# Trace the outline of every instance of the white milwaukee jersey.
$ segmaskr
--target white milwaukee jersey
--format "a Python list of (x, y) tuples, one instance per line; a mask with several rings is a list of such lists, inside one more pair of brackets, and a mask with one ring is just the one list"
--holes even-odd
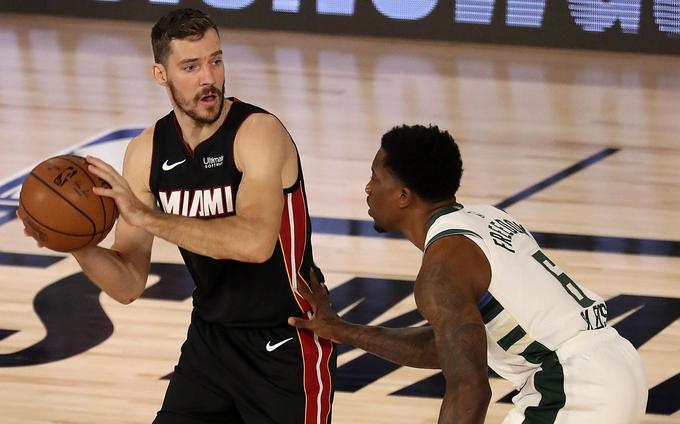
[(451, 235), (463, 235), (476, 243), (486, 255), (491, 268), (491, 278), (489, 290), (478, 303), (486, 326), (489, 366), (502, 377), (519, 387), (536, 371), (547, 358), (563, 344), (583, 331), (606, 327), (606, 306), (599, 296), (577, 284), (544, 254), (530, 233), (515, 218), (492, 206), (484, 205), (473, 205), (442, 210), (429, 221), (425, 244), (425, 250), (439, 238)]

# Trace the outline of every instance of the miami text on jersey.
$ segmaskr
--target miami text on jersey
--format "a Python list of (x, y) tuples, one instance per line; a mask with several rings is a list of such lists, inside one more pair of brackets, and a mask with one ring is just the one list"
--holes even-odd
[(234, 204), (232, 192), (232, 186), (224, 186), (206, 189), (183, 190), (167, 191), (159, 191), (160, 205), (164, 212), (179, 215), (191, 217), (208, 217), (230, 215), (234, 213)]

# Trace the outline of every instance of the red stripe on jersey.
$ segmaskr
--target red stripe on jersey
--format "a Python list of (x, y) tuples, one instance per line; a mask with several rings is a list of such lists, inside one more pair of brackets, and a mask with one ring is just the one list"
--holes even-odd
[(307, 219), (302, 184), (293, 193), (284, 193), (284, 208), (283, 208), (279, 238), (288, 275), (291, 291), (302, 312), (306, 312), (310, 310), (309, 303), (297, 292), (296, 288), (298, 284), (306, 284), (300, 273), (301, 265), (306, 247), (307, 235), (306, 231), (307, 227)]
[(313, 333), (307, 330), (299, 329), (297, 330), (303, 356), (304, 377), (304, 387), (306, 399), (305, 424), (328, 424), (331, 410), (331, 396), (332, 390), (331, 383), (329, 362), (333, 349), (333, 344), (328, 340), (320, 339)]
[[(305, 424), (325, 424), (329, 423), (331, 408), (332, 385), (330, 365), (330, 360), (334, 347), (331, 341), (319, 338), (313, 333), (307, 330), (297, 330), (303, 357), (304, 378), (304, 387), (306, 399)], [(311, 310), (309, 304), (295, 289), (297, 284), (307, 284), (300, 272), (301, 264), (303, 259), (307, 241), (307, 215), (303, 192), (303, 187), (302, 183), (293, 193), (285, 193), (284, 204), (279, 237), (288, 274), (292, 293), (304, 314)]]
[(321, 404), (320, 423), (326, 424), (330, 423), (330, 416), (332, 404), (332, 395), (333, 391), (330, 365), (330, 361), (334, 348), (333, 342), (326, 339), (317, 338), (322, 350), (322, 356), (320, 364), (320, 370), (322, 374), (321, 376), (323, 384), (323, 389), (321, 395)]
[(306, 247), (307, 235), (306, 231), (307, 227), (307, 217), (303, 193), (302, 183), (301, 182), (297, 189), (292, 194), (292, 203), (294, 211), (294, 220), (296, 240), (296, 257), (299, 258), (300, 262), (298, 262), (298, 278), (301, 279), (302, 277), (299, 272)]

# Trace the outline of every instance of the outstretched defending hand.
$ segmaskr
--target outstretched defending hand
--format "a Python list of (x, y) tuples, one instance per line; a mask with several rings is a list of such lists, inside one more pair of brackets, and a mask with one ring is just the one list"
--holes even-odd
[(332, 340), (337, 342), (336, 336), (336, 332), (344, 323), (333, 309), (332, 309), (327, 289), (324, 283), (319, 283), (316, 272), (312, 269), (310, 275), (309, 288), (304, 283), (298, 285), (298, 290), (303, 297), (309, 302), (312, 310), (311, 315), (308, 319), (291, 317), (287, 320), (289, 324), (298, 328), (310, 330), (317, 334), (321, 338)]

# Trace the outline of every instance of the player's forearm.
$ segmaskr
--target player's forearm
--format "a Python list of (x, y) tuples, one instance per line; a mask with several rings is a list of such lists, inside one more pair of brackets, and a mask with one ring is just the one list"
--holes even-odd
[(401, 365), (419, 368), (438, 369), (439, 365), (431, 327), (403, 328), (391, 328), (376, 326), (367, 326), (343, 322), (336, 329), (332, 338), (337, 342), (349, 344), (387, 360)]
[(237, 215), (224, 218), (210, 219), (200, 219), (168, 214), (155, 210), (146, 214), (143, 226), (144, 230), (192, 252), (217, 259), (232, 259), (244, 262), (259, 263), (269, 259), (273, 251), (278, 234), (274, 231), (268, 230), (258, 223)]
[(86, 276), (102, 290), (115, 300), (127, 305), (141, 295), (145, 287), (148, 271), (141, 270), (123, 255), (115, 250), (95, 246), (73, 252), (73, 256), (77, 260)]
[(432, 324), (436, 332), (435, 337), (437, 348), (446, 382), (446, 391), (440, 413), (439, 424), (446, 424), (452, 423), (461, 424), (483, 424), (491, 395), (491, 391), (487, 374), (486, 349), (486, 336), (484, 327), (481, 322), (474, 322), (462, 324), (455, 326), (450, 325), (451, 320), (440, 320)]

